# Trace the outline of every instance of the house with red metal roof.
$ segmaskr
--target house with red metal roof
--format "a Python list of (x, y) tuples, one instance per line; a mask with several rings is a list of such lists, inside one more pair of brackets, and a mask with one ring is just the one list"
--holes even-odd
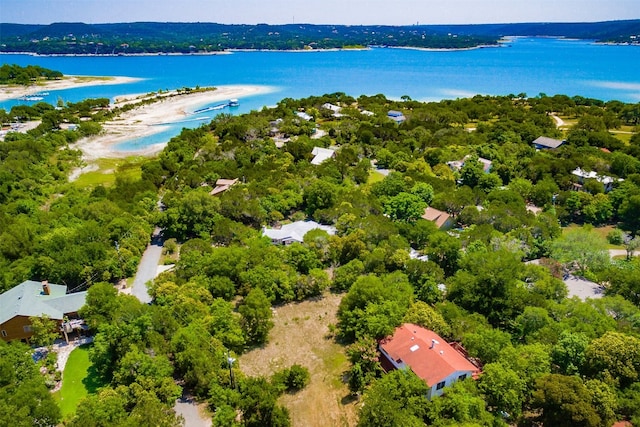
[(380, 341), (378, 347), (381, 354), (381, 364), (386, 371), (394, 369), (411, 369), (415, 374), (426, 382), (430, 389), (427, 396), (430, 399), (443, 393), (445, 387), (449, 386), (457, 381), (469, 378), (477, 378), (481, 371), (479, 367), (470, 361), (463, 352), (447, 342), (434, 332), (414, 324), (407, 323), (397, 328), (393, 335)]

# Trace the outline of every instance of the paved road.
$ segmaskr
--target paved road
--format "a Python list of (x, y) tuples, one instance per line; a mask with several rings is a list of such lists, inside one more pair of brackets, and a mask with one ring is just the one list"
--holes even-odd
[(134, 281), (131, 294), (138, 298), (143, 303), (150, 303), (152, 299), (148, 292), (146, 285), (148, 281), (152, 280), (157, 276), (158, 266), (162, 252), (163, 240), (160, 228), (156, 228), (152, 236), (151, 242), (143, 254)]
[[(610, 249), (609, 252), (611, 258), (615, 257), (616, 256), (622, 256), (626, 257), (627, 253), (626, 250), (622, 249)], [(640, 256), (640, 251), (633, 251), (635, 252), (631, 255), (634, 256)]]

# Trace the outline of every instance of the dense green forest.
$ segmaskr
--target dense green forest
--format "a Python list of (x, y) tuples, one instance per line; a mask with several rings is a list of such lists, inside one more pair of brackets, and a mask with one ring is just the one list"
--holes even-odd
[[(140, 164), (137, 175), (119, 168), (113, 184), (82, 187), (67, 181), (68, 172), (81, 161), (73, 143), (83, 135), (99, 132), (100, 122), (113, 113), (104, 108), (104, 100), (89, 100), (57, 110), (46, 104), (15, 107), (5, 117), (42, 118), (41, 126), (25, 134), (9, 133), (0, 144), (0, 282), (3, 290), (29, 279), (69, 284), (70, 288), (90, 289), (82, 314), (96, 334), (91, 360), (105, 387), (85, 400), (67, 426), (96, 425), (96, 413), (105, 425), (177, 425), (171, 407), (183, 386), (209, 404), (215, 426), (289, 426), (289, 413), (278, 399), (284, 393), (294, 393), (309, 381), (303, 367), (293, 365), (267, 378), (247, 376), (227, 359), (268, 342), (273, 322), (272, 307), (334, 293), (342, 295), (334, 337), (351, 362), (347, 385), (359, 403), (359, 426), (486, 425), (608, 426), (620, 418), (640, 424), (640, 257), (609, 258), (607, 242), (597, 231), (607, 225), (609, 243), (631, 251), (640, 244), (640, 105), (559, 95), (484, 96), (427, 103), (338, 93), (296, 100), (285, 98), (274, 107), (239, 116), (219, 115), (211, 123), (173, 137), (161, 154)], [(390, 334), (402, 322), (412, 322), (434, 330), (447, 340), (461, 342), (484, 366), (480, 379), (459, 381), (441, 397), (427, 401), (425, 384), (409, 371), (384, 374), (377, 359), (376, 340)], [(150, 289), (154, 302), (149, 306), (128, 295), (118, 295), (112, 284), (131, 275), (155, 225), (164, 228), (166, 252), (177, 259), (175, 268), (156, 279)], [(0, 396), (42, 389), (36, 373), (14, 369), (24, 363), (22, 349), (0, 343), (1, 376)], [(279, 247), (261, 235), (261, 228), (307, 219), (337, 227), (335, 236), (319, 230), (306, 233), (303, 242)], [(598, 299), (569, 298), (562, 277), (569, 271), (603, 284), (605, 296)], [(445, 232), (419, 216), (428, 205), (452, 214), (456, 228)], [(46, 412), (28, 406), (19, 416), (49, 426), (60, 418), (45, 397)], [(597, 179), (584, 181), (581, 191), (574, 191), (576, 167), (615, 179), (611, 192)], [(336, 148), (336, 156), (317, 166), (310, 163), (314, 146)], [(541, 135), (567, 141), (556, 150), (536, 150), (531, 143)], [(210, 194), (218, 178), (239, 179), (237, 184), (215, 197)], [(400, 110), (407, 120), (399, 124), (387, 117), (388, 110)], [(78, 123), (78, 131), (58, 130), (62, 122)], [(446, 162), (466, 159), (458, 171)], [(429, 258), (425, 261), (411, 257), (411, 249)], [(341, 108), (339, 116), (324, 106), (328, 103)], [(308, 122), (296, 114), (302, 111), (313, 117)], [(486, 172), (480, 158), (493, 162)], [(1, 416), (17, 417), (12, 411), (0, 411)], [(553, 117), (560, 117), (566, 122), (560, 128)], [(539, 265), (523, 262), (541, 258)]]
[(171, 52), (188, 53), (222, 51), (228, 49), (250, 49), (289, 50), (342, 48), (376, 46), (458, 49), (497, 44), (498, 40), (505, 36), (557, 36), (623, 43), (635, 43), (640, 32), (640, 20), (591, 23), (565, 23), (477, 25), (355, 26), (297, 24), (279, 25), (230, 25), (210, 23), (168, 23), (146, 22), (105, 24), (57, 23), (46, 25), (0, 24), (0, 52), (31, 52), (41, 54), (128, 54)]

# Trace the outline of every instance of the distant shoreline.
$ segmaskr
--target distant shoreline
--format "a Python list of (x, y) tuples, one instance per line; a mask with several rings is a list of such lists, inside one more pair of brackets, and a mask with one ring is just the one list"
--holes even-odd
[(235, 53), (252, 52), (267, 52), (290, 53), (337, 52), (360, 51), (367, 51), (375, 49), (402, 49), (428, 51), (438, 52), (457, 51), (463, 51), (496, 47), (502, 47), (503, 41), (495, 45), (485, 44), (476, 46), (461, 48), (433, 48), (413, 46), (399, 46), (373, 45), (355, 48), (339, 48), (307, 49), (259, 49), (237, 48), (230, 48), (223, 51), (207, 52), (195, 52), (191, 53), (175, 52), (137, 53), (95, 54), (42, 54), (31, 52), (0, 52), (0, 55), (25, 55), (37, 57), (140, 57), (163, 56), (205, 56), (228, 55)]
[(33, 96), (45, 91), (56, 91), (60, 90), (91, 86), (111, 85), (115, 85), (133, 83), (144, 79), (121, 76), (88, 76), (66, 75), (62, 79), (52, 80), (43, 80), (27, 86), (19, 85), (0, 85), (0, 102), (14, 99), (18, 99), (24, 96)]

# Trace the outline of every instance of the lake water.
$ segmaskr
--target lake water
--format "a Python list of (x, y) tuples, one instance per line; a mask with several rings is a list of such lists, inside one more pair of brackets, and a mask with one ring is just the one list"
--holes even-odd
[[(128, 93), (145, 93), (163, 89), (234, 84), (266, 85), (275, 89), (269, 93), (241, 99), (239, 108), (233, 113), (241, 113), (275, 104), (284, 97), (297, 98), (335, 92), (344, 92), (352, 96), (382, 94), (390, 98), (399, 98), (405, 94), (416, 100), (437, 100), (472, 96), (476, 94), (501, 95), (525, 93), (529, 96), (562, 94), (628, 102), (640, 102), (640, 46), (620, 46), (600, 45), (587, 41), (541, 38), (513, 38), (503, 47), (456, 51), (431, 51), (381, 48), (359, 51), (297, 52), (236, 52), (226, 55), (141, 56), (137, 57), (38, 57), (26, 55), (0, 55), (0, 62), (23, 65), (33, 64), (60, 71), (64, 74), (137, 77), (144, 79), (131, 84), (90, 87), (50, 92), (45, 101), (55, 104), (58, 99), (75, 102), (90, 97), (112, 97)], [(182, 124), (160, 134), (119, 147), (126, 150), (167, 140), (185, 126), (196, 126), (198, 122)], [(22, 101), (0, 102), (0, 108), (8, 108)]]

